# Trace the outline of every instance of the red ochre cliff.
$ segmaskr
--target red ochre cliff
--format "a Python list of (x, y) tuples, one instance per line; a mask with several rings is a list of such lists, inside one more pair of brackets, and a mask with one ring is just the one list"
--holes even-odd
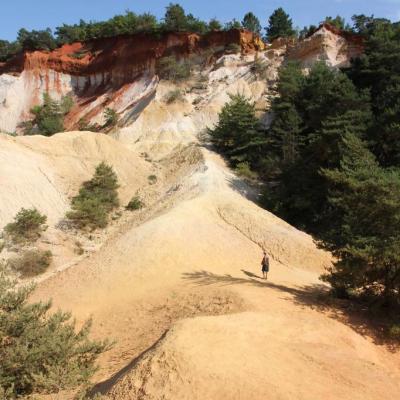
[[(57, 99), (66, 94), (73, 94), (77, 105), (68, 120), (70, 129), (81, 118), (101, 120), (101, 110), (108, 105), (120, 110), (131, 107), (149, 97), (154, 93), (157, 81), (156, 68), (156, 60), (173, 54), (181, 58), (212, 48), (222, 51), (228, 45), (233, 43), (241, 46), (243, 54), (265, 49), (264, 44), (256, 35), (244, 30), (231, 30), (229, 31), (215, 31), (202, 35), (185, 32), (173, 33), (124, 35), (81, 43), (67, 44), (51, 52), (41, 51), (26, 52), (17, 56), (6, 63), (0, 65), (0, 99), (3, 103), (3, 116), (0, 109), (1, 130), (15, 131), (19, 122), (29, 117), (30, 108), (41, 101), (43, 93), (47, 92)], [(24, 92), (18, 100), (11, 98), (23, 88)]]
[(159, 34), (146, 34), (124, 35), (79, 43), (67, 44), (51, 52), (42, 51), (26, 52), (0, 65), (0, 131), (14, 132), (19, 130), (18, 126), (21, 122), (30, 118), (30, 109), (41, 102), (44, 93), (48, 93), (57, 100), (68, 93), (74, 97), (75, 106), (66, 120), (66, 129), (76, 128), (79, 120), (83, 118), (89, 122), (96, 123), (103, 123), (103, 112), (105, 107), (113, 108), (120, 115), (122, 123), (132, 121), (154, 96), (158, 82), (156, 66), (159, 59), (173, 54), (179, 59), (185, 59), (191, 55), (206, 54), (222, 55), (229, 45), (236, 44), (240, 46), (243, 54), (249, 54), (266, 50), (265, 54), (269, 60), (281, 57), (298, 60), (307, 68), (317, 61), (323, 61), (335, 68), (349, 65), (350, 59), (360, 55), (363, 50), (363, 42), (359, 36), (343, 32), (327, 24), (323, 24), (317, 30), (304, 40), (286, 40), (278, 39), (268, 46), (257, 36), (247, 30), (213, 31), (203, 35), (186, 32), (174, 32)]

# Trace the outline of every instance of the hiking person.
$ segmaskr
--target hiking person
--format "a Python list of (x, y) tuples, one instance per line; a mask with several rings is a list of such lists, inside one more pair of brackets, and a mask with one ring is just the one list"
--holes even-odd
[(263, 258), (261, 263), (262, 267), (263, 279), (268, 279), (269, 265), (269, 258), (265, 250), (263, 252)]

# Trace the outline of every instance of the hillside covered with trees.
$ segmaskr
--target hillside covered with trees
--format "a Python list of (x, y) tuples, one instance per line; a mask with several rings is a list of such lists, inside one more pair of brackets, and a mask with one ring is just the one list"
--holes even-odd
[(370, 295), (386, 306), (400, 306), (400, 106), (399, 102), (400, 60), (400, 25), (388, 20), (361, 16), (353, 16), (353, 30), (365, 38), (365, 54), (352, 62), (351, 67), (345, 70), (332, 70), (323, 63), (317, 63), (306, 75), (297, 62), (289, 62), (281, 68), (277, 96), (272, 105), (272, 122), (268, 129), (257, 127), (254, 105), (242, 96), (234, 97), (220, 115), (219, 125), (210, 132), (213, 142), (235, 168), (244, 161), (251, 174), (257, 174), (266, 185), (262, 204), (290, 223), (313, 234), (318, 239), (321, 246), (331, 251), (338, 259), (333, 269), (324, 276), (340, 296), (359, 295)]

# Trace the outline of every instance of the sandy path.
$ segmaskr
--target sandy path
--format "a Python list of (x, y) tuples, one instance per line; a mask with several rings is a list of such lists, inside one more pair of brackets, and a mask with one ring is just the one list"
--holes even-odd
[[(96, 378), (98, 391), (111, 390), (110, 397), (114, 399), (265, 399), (369, 399), (396, 398), (400, 391), (399, 358), (360, 335), (344, 324), (313, 308), (309, 289), (322, 284), (317, 279), (330, 257), (317, 249), (310, 238), (245, 199), (242, 194), (247, 188), (235, 179), (217, 155), (204, 151), (205, 167), (188, 169), (187, 176), (179, 176), (178, 189), (168, 206), (140, 225), (126, 226), (95, 255), (41, 283), (35, 294), (36, 298), (53, 298), (55, 307), (71, 310), (80, 322), (91, 316), (94, 320), (93, 334), (97, 337), (109, 337), (116, 340), (115, 348), (101, 358), (101, 370)], [(260, 279), (259, 265), (262, 255), (261, 246), (271, 251), (272, 265), (268, 283)]]

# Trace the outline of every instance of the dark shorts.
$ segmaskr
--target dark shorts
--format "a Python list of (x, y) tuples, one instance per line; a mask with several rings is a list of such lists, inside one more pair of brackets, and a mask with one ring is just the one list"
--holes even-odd
[(269, 272), (269, 266), (262, 266), (262, 272)]

